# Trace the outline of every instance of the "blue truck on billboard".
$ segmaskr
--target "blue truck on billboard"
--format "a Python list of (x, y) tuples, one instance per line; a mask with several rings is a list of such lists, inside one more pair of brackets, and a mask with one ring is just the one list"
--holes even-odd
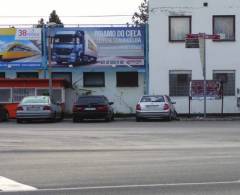
[(145, 63), (144, 57), (145, 49), (145, 31), (143, 27), (85, 27), (81, 28), (61, 28), (51, 29), (55, 32), (50, 31), (53, 38), (52, 53), (53, 66), (58, 67), (69, 67), (69, 65), (76, 67), (84, 66), (91, 67), (108, 67), (125, 66), (144, 67)]
[(0, 29), (0, 68), (38, 68), (42, 67), (42, 50), (41, 33), (41, 29), (30, 29), (32, 28), (26, 29), (7, 28), (4, 28)]
[(56, 61), (57, 64), (61, 64), (65, 63), (70, 64), (79, 64), (96, 63), (97, 59), (97, 46), (92, 38), (85, 32), (81, 30), (67, 31), (63, 29), (56, 32), (54, 37), (53, 46), (53, 53), (52, 57), (54, 61)]

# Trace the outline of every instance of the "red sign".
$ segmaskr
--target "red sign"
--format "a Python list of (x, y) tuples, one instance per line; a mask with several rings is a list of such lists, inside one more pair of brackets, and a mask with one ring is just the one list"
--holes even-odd
[(219, 40), (220, 39), (220, 35), (216, 34), (211, 34), (213, 35), (202, 33), (198, 33), (200, 34), (188, 34), (186, 35), (186, 39), (197, 39), (202, 38), (215, 40)]
[[(221, 86), (220, 82), (212, 80), (208, 80), (207, 83), (207, 89), (206, 93), (207, 99), (221, 99)], [(190, 84), (190, 97), (192, 97), (192, 99), (203, 99), (204, 97), (204, 81), (202, 80), (192, 80)]]

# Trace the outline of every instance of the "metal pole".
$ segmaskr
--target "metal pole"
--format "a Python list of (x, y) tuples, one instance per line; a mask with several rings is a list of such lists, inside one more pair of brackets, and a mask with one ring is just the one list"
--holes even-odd
[(205, 33), (203, 34), (204, 38), (203, 36), (204, 42), (204, 61), (203, 68), (204, 84), (204, 118), (206, 118), (206, 113), (207, 113), (206, 109), (207, 105), (207, 97), (206, 99), (207, 93), (207, 89), (206, 74), (206, 42)]
[(48, 36), (48, 67), (49, 83), (49, 97), (52, 97), (52, 65), (51, 54), (52, 38), (50, 34)]

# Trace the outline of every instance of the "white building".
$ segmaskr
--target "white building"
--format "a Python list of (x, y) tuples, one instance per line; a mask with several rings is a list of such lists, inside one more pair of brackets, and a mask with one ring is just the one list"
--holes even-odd
[[(217, 41), (207, 40), (206, 47), (206, 61), (207, 71), (206, 76), (208, 80), (224, 80), (224, 113), (239, 113), (240, 109), (237, 105), (237, 101), (240, 96), (240, 30), (239, 26), (240, 14), (240, 0), (149, 0), (149, 7), (149, 94), (169, 94), (176, 103), (176, 108), (179, 113), (188, 113), (189, 105), (189, 80), (203, 80), (203, 76), (199, 49), (195, 48), (185, 48), (185, 38), (186, 34), (195, 34), (199, 33), (216, 34), (221, 34), (221, 40)], [(221, 100), (207, 100), (207, 113), (221, 113)], [(193, 100), (191, 103), (191, 113), (203, 113), (203, 100)]]

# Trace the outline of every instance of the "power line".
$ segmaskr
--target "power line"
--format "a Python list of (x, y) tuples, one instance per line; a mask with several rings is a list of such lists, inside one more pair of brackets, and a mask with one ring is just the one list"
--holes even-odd
[[(58, 17), (65, 18), (102, 18), (106, 17), (104, 18), (109, 17), (130, 17), (133, 15), (73, 15), (75, 16), (67, 15), (62, 15), (64, 16), (60, 16)], [(0, 16), (0, 18), (45, 18), (50, 16)]]

